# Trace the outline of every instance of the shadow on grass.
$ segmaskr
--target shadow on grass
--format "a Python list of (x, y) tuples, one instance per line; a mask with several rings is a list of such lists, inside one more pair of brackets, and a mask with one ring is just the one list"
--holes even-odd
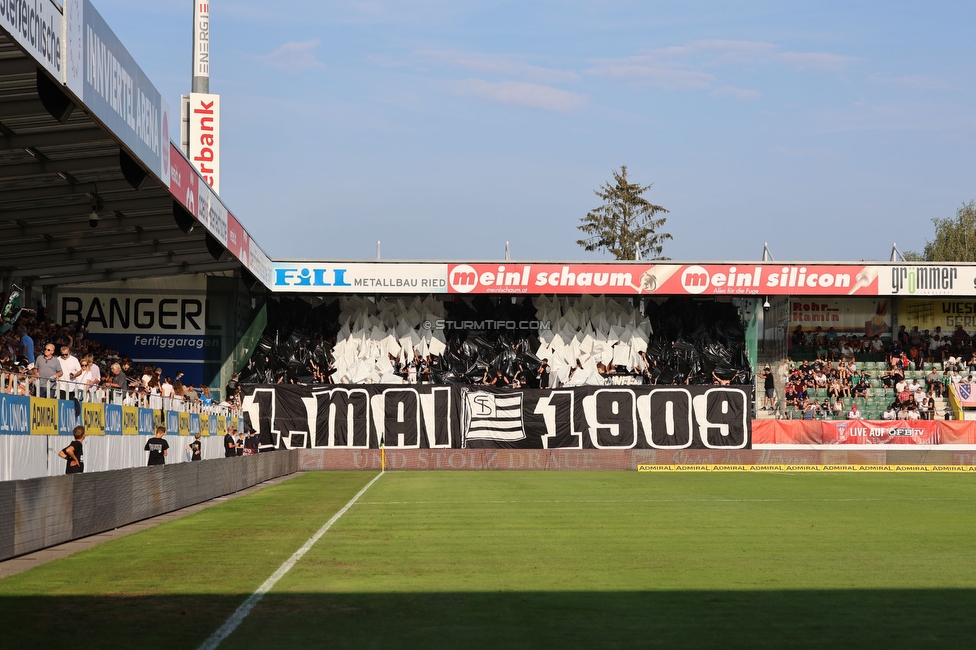
[[(265, 598), (221, 648), (477, 648), (625, 648), (663, 646), (692, 647), (872, 647), (973, 647), (976, 636), (976, 590), (851, 590), (584, 592), (270, 594)], [(246, 595), (212, 596), (90, 597), (0, 597), (3, 648), (70, 647), (74, 649), (122, 647), (153, 648), (195, 648), (218, 628)]]

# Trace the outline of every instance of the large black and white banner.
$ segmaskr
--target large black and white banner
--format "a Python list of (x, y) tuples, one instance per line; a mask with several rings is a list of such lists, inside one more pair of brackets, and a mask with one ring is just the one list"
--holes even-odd
[(751, 449), (750, 394), (743, 388), (731, 386), (670, 386), (582, 387), (548, 390), (518, 390), (456, 385), (358, 385), (276, 386), (244, 385), (244, 418), (259, 435), (263, 448), (321, 448), (376, 449), (382, 440), (386, 447), (402, 449), (472, 448), (555, 449)]

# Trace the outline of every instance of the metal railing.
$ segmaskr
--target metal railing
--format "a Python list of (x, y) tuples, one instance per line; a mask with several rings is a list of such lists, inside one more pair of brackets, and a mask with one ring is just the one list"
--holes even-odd
[(54, 379), (41, 379), (35, 376), (7, 371), (0, 371), (0, 393), (45, 398), (70, 399), (82, 402), (120, 405), (191, 413), (228, 416), (240, 416), (240, 408), (215, 403), (207, 406), (200, 399), (192, 400), (176, 397), (165, 397), (138, 389), (125, 390), (98, 384), (89, 385), (85, 383)]

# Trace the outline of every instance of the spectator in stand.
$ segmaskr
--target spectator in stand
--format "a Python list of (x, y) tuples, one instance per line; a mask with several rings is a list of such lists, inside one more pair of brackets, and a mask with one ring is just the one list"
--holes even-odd
[(86, 396), (90, 396), (92, 390), (98, 387), (101, 382), (101, 376), (99, 367), (94, 362), (92, 354), (88, 354), (81, 359), (80, 363), (82, 371), (81, 375), (77, 379), (78, 382), (84, 384), (84, 389)]
[(882, 419), (887, 420), (895, 420), (897, 416), (896, 403), (893, 402), (886, 408), (882, 415)]
[(843, 391), (841, 384), (839, 380), (835, 374), (832, 378), (828, 388), (828, 395), (832, 398), (838, 399), (842, 395)]
[(910, 346), (910, 337), (905, 325), (901, 325), (897, 334), (897, 341), (900, 347), (906, 349)]
[(39, 381), (38, 396), (44, 398), (50, 397), (55, 399), (56, 395), (54, 382), (61, 372), (60, 360), (54, 356), (56, 346), (52, 343), (47, 343), (44, 348), (43, 356), (36, 361), (35, 368)]
[(163, 408), (163, 404), (160, 389), (160, 385), (158, 375), (154, 373), (150, 379), (145, 393), (149, 396), (150, 408), (157, 409)]
[(792, 340), (793, 348), (796, 349), (802, 348), (806, 346), (806, 335), (803, 329), (802, 325), (797, 325), (792, 335)]
[(942, 386), (938, 372), (933, 367), (925, 378), (927, 391), (933, 392), (937, 392), (941, 398), (942, 392)]
[(211, 396), (209, 386), (205, 384), (201, 386), (201, 393), (200, 400), (203, 407), (209, 407), (213, 405), (213, 400)]
[(185, 391), (181, 382), (178, 378), (172, 385), (173, 393), (173, 399), (178, 403), (182, 403), (185, 399)]
[(808, 400), (803, 404), (803, 409), (802, 420), (812, 420), (816, 419), (818, 408), (818, 404), (814, 401)]
[(58, 385), (59, 395), (61, 399), (75, 399), (77, 390), (76, 382), (82, 373), (82, 369), (79, 360), (71, 354), (70, 346), (61, 346), (61, 356), (59, 360), (61, 366)]
[(154, 367), (150, 365), (145, 365), (143, 371), (141, 378), (141, 384), (143, 388), (148, 388), (150, 380), (152, 379), (155, 373)]
[(925, 404), (927, 416), (927, 419), (934, 420), (936, 411), (936, 403), (934, 398), (934, 394), (930, 391), (927, 395), (925, 399)]
[[(118, 400), (117, 392), (122, 391), (122, 400), (124, 400), (128, 393), (128, 380), (126, 376), (122, 371), (120, 363), (113, 363), (110, 368), (110, 376), (106, 378), (105, 382), (106, 386), (112, 391), (112, 400)], [(113, 403), (119, 403), (117, 401)]]
[(834, 403), (833, 407), (834, 417), (842, 417), (844, 413), (845, 407), (843, 400), (839, 397), (837, 397)]
[(172, 384), (170, 376), (165, 376), (159, 386), (164, 408), (169, 408), (174, 394), (174, 388)]
[(200, 401), (199, 395), (192, 384), (188, 384), (184, 390), (185, 398), (188, 403), (195, 403)]
[(231, 405), (235, 405), (239, 403), (239, 375), (235, 372), (226, 387), (226, 401)]
[(853, 402), (850, 411), (848, 412), (847, 419), (852, 420), (857, 420), (861, 419), (861, 414), (859, 410), (856, 402)]
[(817, 389), (827, 389), (828, 383), (827, 376), (819, 369), (815, 369), (813, 375), (812, 379), (813, 383), (813, 387)]
[(907, 355), (909, 363), (909, 368), (915, 367), (916, 369), (920, 367), (921, 359), (919, 348), (913, 345), (909, 349)]
[(872, 354), (882, 354), (884, 351), (884, 344), (879, 335), (872, 336), (870, 350)]
[(764, 393), (765, 395), (762, 410), (773, 410), (775, 401), (775, 391), (774, 378), (770, 366), (766, 365), (763, 372), (764, 388)]
[(785, 394), (784, 401), (786, 406), (796, 408), (796, 399), (795, 384), (791, 382), (786, 384), (785, 389)]
[(28, 335), (26, 327), (22, 325), (19, 329), (20, 339), (20, 348), (19, 355), (27, 359), (28, 364), (34, 364), (36, 360), (35, 355), (35, 350), (34, 341), (32, 337)]

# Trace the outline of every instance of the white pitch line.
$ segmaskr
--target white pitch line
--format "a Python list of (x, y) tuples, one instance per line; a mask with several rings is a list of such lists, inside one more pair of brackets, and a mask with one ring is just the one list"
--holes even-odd
[(384, 472), (380, 472), (341, 509), (331, 518), (298, 550), (273, 573), (231, 616), (209, 639), (200, 646), (200, 650), (213, 650), (238, 627), (251, 610), (274, 586), (312, 547), (332, 526), (344, 513), (348, 511), (369, 488), (382, 476)]
[(846, 497), (842, 498), (725, 498), (703, 499), (622, 499), (532, 500), (446, 501), (364, 501), (361, 505), (474, 505), (497, 504), (572, 504), (639, 503), (751, 503), (796, 502), (824, 503), (833, 502), (967, 502), (975, 500), (970, 498), (937, 497), (893, 498), (869, 498)]

